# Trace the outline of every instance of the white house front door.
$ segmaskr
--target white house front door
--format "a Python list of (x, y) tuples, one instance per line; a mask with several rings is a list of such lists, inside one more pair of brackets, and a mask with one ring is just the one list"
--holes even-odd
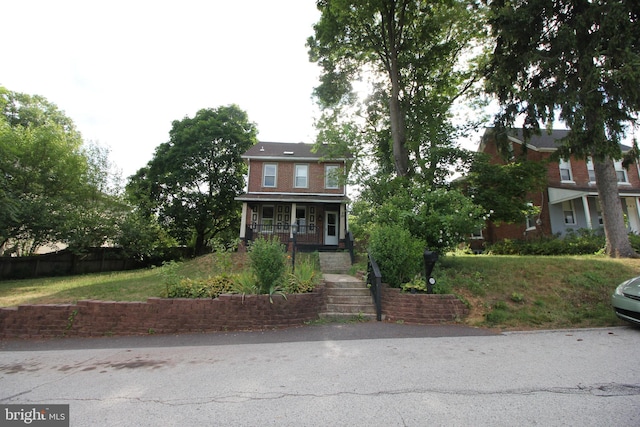
[(339, 240), (338, 231), (338, 213), (331, 211), (326, 211), (325, 214), (324, 240), (325, 245), (338, 245)]

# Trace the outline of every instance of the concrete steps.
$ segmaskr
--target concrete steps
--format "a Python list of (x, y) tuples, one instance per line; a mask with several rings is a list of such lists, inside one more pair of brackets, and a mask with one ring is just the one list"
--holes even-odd
[(376, 310), (369, 290), (365, 282), (355, 277), (343, 274), (338, 274), (328, 273), (324, 275), (326, 298), (327, 303), (325, 309), (320, 315), (321, 318), (331, 320), (350, 320), (354, 319), (363, 320), (375, 320), (376, 316)]
[(351, 261), (350, 256), (348, 252), (320, 252), (319, 254), (321, 271), (324, 273), (335, 274), (348, 274), (351, 268)]

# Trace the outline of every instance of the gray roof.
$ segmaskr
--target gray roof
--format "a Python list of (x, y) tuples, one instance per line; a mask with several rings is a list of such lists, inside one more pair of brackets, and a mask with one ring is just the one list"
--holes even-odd
[[(569, 134), (569, 130), (563, 129), (553, 129), (549, 131), (545, 129), (540, 129), (540, 134), (532, 134), (526, 144), (530, 147), (532, 147), (537, 150), (550, 151), (557, 149), (562, 144), (561, 140)], [(524, 138), (522, 128), (514, 128), (507, 131), (510, 137), (514, 138), (521, 143), (524, 143)], [(495, 128), (486, 128), (485, 134), (483, 138), (495, 132)], [(619, 145), (623, 152), (628, 151), (631, 147), (621, 144)]]
[[(320, 148), (317, 152), (313, 152), (314, 144), (296, 143), (272, 142), (263, 142), (261, 141), (247, 150), (242, 157), (246, 159), (257, 158), (280, 159), (292, 159), (319, 160), (324, 157), (327, 157), (327, 151)], [(344, 160), (350, 156), (343, 157), (333, 160)]]
[[(561, 144), (560, 140), (568, 135), (569, 131), (568, 130), (554, 129), (550, 132), (544, 129), (540, 129), (540, 134), (533, 134), (527, 142), (528, 145), (537, 149), (545, 149), (550, 150), (557, 149)], [(515, 128), (507, 130), (510, 137), (514, 138), (523, 144), (524, 140), (523, 132), (521, 128)], [(485, 134), (483, 138), (493, 134), (495, 132), (495, 128), (486, 128)]]

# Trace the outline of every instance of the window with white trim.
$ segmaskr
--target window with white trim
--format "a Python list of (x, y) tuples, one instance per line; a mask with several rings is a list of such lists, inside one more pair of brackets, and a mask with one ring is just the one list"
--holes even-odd
[(570, 161), (568, 160), (560, 159), (559, 164), (559, 166), (561, 181), (573, 182), (573, 180)]
[(596, 202), (596, 208), (598, 223), (599, 225), (603, 225), (604, 223), (602, 215), (602, 209), (601, 204), (599, 199), (597, 199)]
[[(526, 216), (525, 221), (526, 227), (526, 231), (528, 231), (536, 229), (536, 225), (534, 213), (530, 213)], [(527, 205), (529, 209), (528, 209), (530, 212), (533, 211), (533, 203), (529, 202)]]
[(325, 189), (339, 189), (339, 166), (335, 165), (325, 165)]
[(615, 161), (615, 167), (617, 178), (617, 182), (620, 183), (628, 183), (628, 178), (626, 169), (623, 167), (621, 159), (617, 161)]
[(296, 164), (295, 166), (294, 187), (297, 188), (308, 188), (308, 164)]
[(471, 237), (472, 240), (479, 240), (483, 239), (483, 230), (482, 228), (478, 228), (472, 232), (470, 237)]
[(576, 223), (576, 219), (573, 201), (569, 200), (562, 203), (562, 208), (563, 212), (564, 222), (567, 225), (575, 225)]
[(263, 169), (263, 187), (267, 187), (274, 188), (276, 187), (277, 179), (277, 164), (264, 164)]
[(594, 166), (593, 161), (591, 157), (590, 156), (587, 160), (587, 168), (588, 172), (589, 180), (591, 183), (595, 183), (596, 181)]

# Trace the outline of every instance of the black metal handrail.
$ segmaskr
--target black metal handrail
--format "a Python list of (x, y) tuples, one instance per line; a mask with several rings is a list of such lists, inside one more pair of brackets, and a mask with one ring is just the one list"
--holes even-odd
[(353, 234), (349, 231), (348, 230), (346, 237), (346, 246), (349, 252), (351, 262), (352, 266), (355, 262), (354, 243), (354, 241)]
[(382, 277), (378, 266), (375, 260), (372, 255), (368, 252), (367, 279), (367, 284), (368, 284), (373, 297), (376, 308), (376, 320), (381, 322), (382, 318), (381, 291)]

